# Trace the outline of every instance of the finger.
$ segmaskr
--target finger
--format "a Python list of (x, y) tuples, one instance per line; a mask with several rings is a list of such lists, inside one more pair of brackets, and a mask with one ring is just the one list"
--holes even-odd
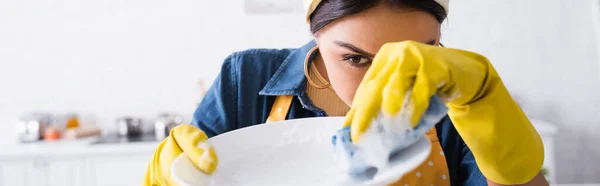
[(382, 109), (386, 115), (391, 116), (395, 116), (400, 113), (405, 100), (407, 91), (409, 90), (412, 83), (412, 77), (399, 75), (402, 73), (394, 73), (390, 78), (390, 79), (385, 86), (383, 90), (382, 101)]
[(382, 96), (381, 94), (385, 85), (394, 72), (398, 65), (395, 55), (392, 55), (393, 48), (393, 44), (385, 44), (378, 53), (369, 69), (358, 88), (353, 101), (353, 106), (354, 110), (351, 114), (351, 121), (346, 121), (345, 125), (351, 124), (351, 137), (353, 141), (358, 141), (361, 135), (369, 128), (371, 123), (377, 116), (381, 108), (381, 102)]
[(171, 130), (169, 137), (173, 144), (180, 148), (187, 157), (201, 170), (205, 173), (209, 174), (215, 171), (218, 164), (218, 158), (214, 149), (207, 141), (208, 137), (203, 131), (194, 126), (187, 124), (183, 124), (185, 125), (180, 125)]
[[(395, 69), (397, 56), (393, 53), (398, 44), (396, 43), (387, 43), (389, 44), (384, 44), (377, 53), (373, 60), (369, 69), (365, 75), (363, 79), (363, 81), (368, 81), (382, 76), (386, 76), (389, 77), (389, 73), (381, 73), (385, 71), (384, 70), (384, 69), (388, 69), (392, 70)], [(394, 65), (394, 68), (390, 68), (390, 65)]]
[[(383, 110), (387, 113), (393, 116), (400, 114), (407, 104), (410, 99), (407, 96), (409, 92), (414, 85), (415, 78), (419, 70), (422, 58), (421, 57), (413, 44), (409, 43), (404, 43), (397, 48), (397, 62), (396, 61), (397, 66), (394, 71), (394, 75), (389, 80), (384, 91)], [(409, 112), (406, 116), (410, 116)], [(409, 120), (412, 118), (406, 118)]]
[(431, 69), (437, 69), (431, 67), (436, 63), (427, 62), (424, 53), (430, 46), (415, 42), (406, 42), (403, 49), (402, 62), (399, 68), (402, 76), (399, 80), (408, 81), (412, 81), (410, 85), (412, 89), (408, 94), (410, 95), (400, 98), (405, 100), (401, 108), (405, 109), (403, 114), (410, 117), (410, 121), (413, 128), (417, 125), (421, 117), (427, 108), (431, 97), (436, 91), (436, 86), (430, 83), (431, 78), (434, 77), (439, 76), (440, 73), (431, 71)]
[(202, 142), (198, 147), (199, 150), (202, 150), (202, 154), (198, 157), (189, 157), (192, 158), (199, 158), (198, 163), (196, 164), (200, 170), (207, 174), (209, 174), (213, 173), (216, 169), (218, 165), (218, 160), (217, 155), (213, 147), (207, 142)]
[(344, 123), (343, 124), (342, 128), (346, 127), (351, 126), (355, 111), (355, 109), (353, 106), (347, 114), (346, 114)]
[[(403, 100), (405, 96), (406, 91), (410, 86), (411, 82), (411, 75), (405, 75), (408, 74), (415, 74), (413, 73), (407, 73), (400, 71), (400, 67), (403, 65), (404, 53), (399, 53), (399, 51), (402, 51), (403, 45), (395, 44), (397, 45), (386, 45), (390, 47), (389, 48), (393, 47), (394, 55), (393, 53), (394, 58), (387, 61), (388, 64), (384, 70), (386, 74), (385, 80), (379, 80), (380, 83), (385, 83), (384, 88), (382, 91), (382, 109), (384, 113), (390, 116), (395, 115), (400, 112)], [(386, 52), (389, 50), (393, 50), (384, 47)]]
[(375, 81), (368, 81), (363, 83), (360, 92), (357, 96), (361, 96), (356, 105), (353, 105), (355, 111), (351, 126), (351, 138), (353, 142), (357, 142), (360, 140), (360, 136), (368, 129), (371, 123), (377, 116), (379, 112), (381, 103), (381, 90), (383, 86), (379, 83)]
[(432, 96), (436, 93), (438, 85), (443, 83), (435, 79), (441, 74), (438, 72), (428, 72), (426, 67), (422, 66), (417, 74), (413, 88), (409, 98), (407, 107), (412, 110), (411, 119), (411, 123), (414, 127), (418, 124), (429, 105)]

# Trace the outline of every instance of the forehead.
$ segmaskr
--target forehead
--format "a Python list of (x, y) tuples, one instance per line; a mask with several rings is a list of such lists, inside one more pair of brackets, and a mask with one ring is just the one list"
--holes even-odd
[(331, 23), (320, 31), (317, 39), (321, 45), (330, 45), (334, 41), (341, 41), (349, 43), (368, 51), (375, 54), (383, 44), (390, 42), (397, 42), (407, 40), (413, 40), (421, 42), (426, 42), (439, 38), (440, 32), (440, 25), (433, 15), (426, 12), (413, 10), (392, 8), (383, 3), (375, 7), (359, 13), (339, 19)]

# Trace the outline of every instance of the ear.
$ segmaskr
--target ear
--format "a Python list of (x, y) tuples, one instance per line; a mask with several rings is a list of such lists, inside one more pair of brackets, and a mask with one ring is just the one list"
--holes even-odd
[(318, 32), (312, 33), (313, 38), (315, 38), (315, 39), (319, 37), (320, 33), (320, 31), (316, 31)]

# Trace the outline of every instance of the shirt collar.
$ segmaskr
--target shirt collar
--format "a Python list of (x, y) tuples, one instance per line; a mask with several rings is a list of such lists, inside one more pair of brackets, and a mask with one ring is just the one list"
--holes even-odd
[(304, 75), (304, 65), (307, 60), (310, 61), (314, 58), (317, 53), (315, 49), (316, 45), (314, 40), (293, 51), (284, 61), (279, 68), (259, 93), (259, 95), (277, 96), (282, 95), (293, 95), (297, 96), (301, 95), (306, 79)]

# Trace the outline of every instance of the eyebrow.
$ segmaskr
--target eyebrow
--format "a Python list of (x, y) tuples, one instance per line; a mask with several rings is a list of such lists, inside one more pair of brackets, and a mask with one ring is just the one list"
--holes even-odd
[[(340, 41), (334, 41), (335, 44), (341, 47), (343, 47), (352, 51), (368, 57), (372, 58), (376, 55), (371, 53), (370, 53), (352, 44), (346, 42)], [(429, 45), (434, 45), (436, 42), (435, 38), (425, 43)]]
[(353, 51), (354, 52), (355, 52), (368, 57), (373, 58), (375, 55), (364, 50), (356, 46), (346, 42), (340, 41), (334, 41), (335, 44), (341, 47), (343, 47)]

